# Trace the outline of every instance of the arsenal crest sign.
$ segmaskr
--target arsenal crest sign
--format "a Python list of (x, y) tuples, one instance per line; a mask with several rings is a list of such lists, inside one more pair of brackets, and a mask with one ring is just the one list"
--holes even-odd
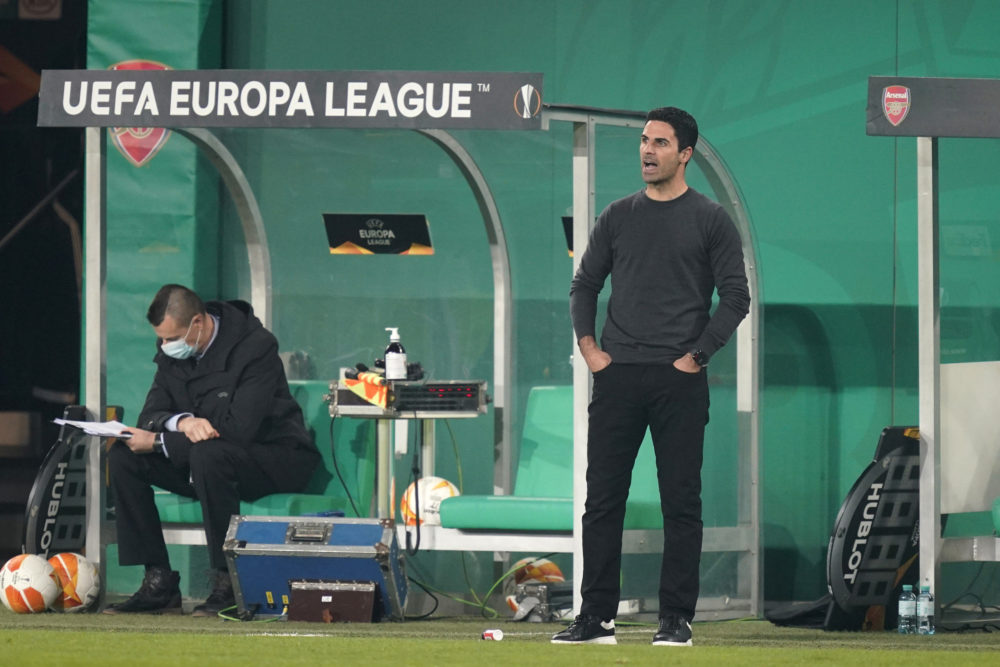
[[(140, 167), (147, 163), (163, 146), (169, 137), (170, 131), (164, 128), (142, 127), (114, 127), (110, 134), (112, 142), (122, 155), (136, 167)], [(128, 60), (110, 66), (109, 70), (165, 70), (172, 69), (163, 64), (145, 60)]]
[(892, 85), (884, 88), (882, 96), (882, 110), (887, 120), (894, 126), (899, 126), (906, 117), (910, 109), (911, 103), (911, 98), (910, 89), (904, 86), (898, 85)]
[(1000, 138), (1000, 78), (992, 79), (880, 76), (873, 76), (868, 79), (867, 101), (865, 110), (866, 132), (869, 136), (920, 137), (963, 137)]

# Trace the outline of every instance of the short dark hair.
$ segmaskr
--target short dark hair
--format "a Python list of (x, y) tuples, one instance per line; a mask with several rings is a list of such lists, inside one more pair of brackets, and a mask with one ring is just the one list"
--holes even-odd
[(673, 128), (678, 141), (678, 152), (688, 147), (694, 148), (697, 142), (699, 134), (697, 122), (687, 111), (674, 107), (662, 107), (651, 110), (647, 114), (646, 121), (659, 121), (669, 123)]
[(204, 304), (200, 297), (193, 291), (186, 287), (178, 284), (167, 284), (160, 288), (149, 307), (146, 318), (155, 327), (160, 325), (168, 314), (181, 326), (187, 326), (195, 315), (206, 313)]

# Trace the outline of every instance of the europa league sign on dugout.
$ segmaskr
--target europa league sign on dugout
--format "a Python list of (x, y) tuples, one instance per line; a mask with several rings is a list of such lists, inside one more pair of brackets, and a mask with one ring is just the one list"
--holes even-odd
[(42, 75), (39, 97), (38, 126), (89, 127), (225, 127), (539, 130), (541, 126), (542, 74), (534, 73), (364, 71), (186, 70), (45, 70)]

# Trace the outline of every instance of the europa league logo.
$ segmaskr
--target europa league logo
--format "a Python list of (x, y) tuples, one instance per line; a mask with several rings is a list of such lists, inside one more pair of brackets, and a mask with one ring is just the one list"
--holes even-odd
[(529, 119), (538, 114), (541, 108), (541, 96), (538, 90), (529, 83), (520, 87), (517, 91), (514, 97), (514, 105), (515, 111), (522, 119)]

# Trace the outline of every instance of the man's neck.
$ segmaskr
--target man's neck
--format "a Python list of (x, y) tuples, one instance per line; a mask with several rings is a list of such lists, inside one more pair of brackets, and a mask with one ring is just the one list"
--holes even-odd
[(206, 336), (199, 347), (198, 354), (202, 354), (206, 351), (212, 340), (214, 335), (216, 325), (215, 320), (211, 315), (206, 313)]
[(688, 186), (683, 178), (675, 178), (668, 181), (657, 183), (648, 183), (645, 190), (646, 195), (651, 199), (657, 201), (670, 201), (676, 199), (681, 196), (688, 190)]

